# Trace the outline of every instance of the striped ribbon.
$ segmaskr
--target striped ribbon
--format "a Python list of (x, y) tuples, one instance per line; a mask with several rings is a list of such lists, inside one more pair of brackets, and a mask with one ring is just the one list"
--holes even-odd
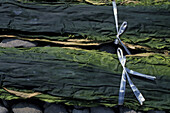
[(127, 79), (132, 90), (138, 100), (141, 105), (143, 105), (143, 103), (145, 100), (145, 99), (138, 89), (133, 83), (128, 74), (128, 73), (138, 76), (148, 79), (153, 80), (157, 79), (156, 78), (156, 77), (143, 74), (142, 74), (138, 72), (136, 72), (125, 67), (126, 59), (125, 55), (124, 57), (123, 55), (123, 51), (119, 48), (118, 47), (117, 52), (118, 58), (123, 68), (123, 70), (121, 80), (119, 94), (119, 98), (118, 103), (119, 105), (123, 105), (125, 93), (126, 83), (126, 79)]

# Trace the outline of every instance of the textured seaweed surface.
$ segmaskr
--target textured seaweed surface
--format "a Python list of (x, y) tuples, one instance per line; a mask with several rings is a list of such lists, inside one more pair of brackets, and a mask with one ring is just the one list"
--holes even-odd
[[(26, 49), (6, 48), (0, 48), (0, 65), (1, 85), (4, 87), (11, 88), (14, 90), (19, 89), (24, 91), (27, 90), (37, 91), (43, 93), (43, 95), (39, 95), (33, 98), (38, 98), (45, 101), (52, 102), (63, 102), (67, 104), (74, 105), (91, 106), (98, 105), (102, 105), (113, 106), (117, 104), (120, 79), (122, 68), (118, 60), (116, 55), (111, 54), (104, 52), (100, 52), (93, 50), (75, 50), (56, 47), (45, 47), (39, 48), (35, 47), (35, 48)], [(140, 106), (133, 94), (129, 86), (127, 86), (125, 100), (125, 106), (135, 109), (147, 110), (152, 109), (168, 110), (170, 106), (170, 91), (169, 87), (170, 75), (170, 57), (157, 54), (152, 56), (144, 57), (127, 57), (127, 62), (126, 66), (131, 69), (142, 73), (152, 75), (157, 77), (156, 81), (151, 81), (137, 77), (131, 76), (134, 83), (139, 89), (143, 94), (146, 99), (143, 106)], [(5, 99), (17, 99), (18, 97), (7, 95), (5, 91), (1, 89), (1, 94), (0, 98)]]
[[(31, 2), (35, 2), (42, 3), (46, 2), (51, 3), (70, 3), (68, 4), (73, 3), (78, 3), (76, 4), (81, 3), (85, 3), (95, 5), (110, 5), (112, 4), (112, 0), (17, 0), (23, 2), (28, 2), (26, 3)], [(124, 5), (159, 5), (166, 4), (170, 4), (170, 2), (167, 0), (116, 0), (117, 4)]]
[[(70, 39), (88, 39), (92, 40), (96, 42), (101, 42), (112, 41), (115, 39), (116, 31), (114, 23), (112, 8), (111, 6), (104, 6), (82, 5), (78, 5), (58, 4), (54, 5), (48, 4), (44, 5), (29, 3), (22, 3), (11, 0), (0, 0), (1, 7), (0, 8), (0, 17), (4, 17), (0, 19), (1, 23), (0, 24), (0, 28), (1, 34), (11, 34), (20, 35), (32, 38), (47, 38), (51, 40), (61, 40), (59, 41)], [(170, 10), (169, 6), (165, 7), (159, 7), (151, 6), (153, 7), (143, 6), (138, 6), (134, 7), (128, 6), (118, 6), (119, 11), (119, 15), (120, 25), (125, 19), (128, 23), (128, 28), (125, 34), (120, 38), (125, 42), (131, 44), (145, 46), (153, 49), (164, 50), (170, 50), (170, 38), (169, 40), (170, 32), (169, 28), (170, 24), (169, 20), (170, 16)]]
[[(33, 92), (39, 92), (43, 93), (32, 98), (34, 98), (49, 102), (62, 102), (69, 105), (90, 106), (102, 105), (109, 106), (115, 106), (118, 102), (118, 95), (122, 70), (122, 68), (118, 60), (117, 55), (95, 50), (88, 50), (73, 48), (72, 49), (57, 47), (36, 47), (32, 48), (0, 48), (0, 85), (11, 90), (28, 93)], [(0, 0), (0, 29), (0, 35), (1, 39), (7, 38), (18, 38), (33, 41), (38, 41), (54, 43), (58, 46), (57, 44), (73, 47), (84, 45), (96, 46), (102, 43), (114, 41), (116, 33), (113, 14), (111, 6), (101, 6), (87, 5), (86, 3), (98, 5), (110, 5), (97, 2), (100, 0), (86, 0), (82, 3), (76, 2), (78, 0), (73, 0), (75, 4), (70, 4), (70, 0), (64, 0), (65, 4), (60, 0), (56, 0), (56, 2), (47, 2), (43, 3), (20, 0)], [(135, 85), (137, 86), (146, 99), (143, 106), (140, 106), (129, 86), (127, 86), (124, 105), (130, 108), (147, 111), (151, 109), (156, 109), (169, 111), (170, 105), (170, 57), (160, 54), (155, 54), (143, 57), (139, 56), (127, 56), (127, 60), (126, 67), (135, 71), (157, 77), (156, 81), (151, 81), (131, 75), (130, 76)], [(125, 19), (128, 23), (128, 28), (121, 38), (126, 44), (132, 44), (136, 46), (141, 46), (148, 47), (149, 49), (170, 51), (170, 32), (169, 28), (170, 24), (169, 20), (170, 16), (170, 10), (169, 5), (165, 5), (161, 6), (118, 6), (120, 25)], [(0, 89), (0, 98), (7, 100), (18, 99), (22, 98), (10, 93), (3, 89)], [(150, 4), (157, 5), (150, 0), (144, 5)], [(167, 0), (165, 4), (169, 4)]]

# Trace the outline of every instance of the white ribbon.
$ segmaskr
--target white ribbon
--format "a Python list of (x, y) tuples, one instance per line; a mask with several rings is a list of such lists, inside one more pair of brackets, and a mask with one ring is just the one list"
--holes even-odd
[(127, 22), (125, 21), (123, 22), (119, 30), (118, 29), (118, 21), (117, 12), (117, 8), (115, 0), (112, 1), (114, 15), (115, 19), (116, 26), (117, 34), (116, 36), (118, 40), (124, 48), (129, 55), (131, 54), (129, 50), (127, 48), (122, 42), (119, 37), (121, 35), (121, 33), (122, 35), (125, 30), (127, 26)]
[(128, 73), (142, 77), (147, 78), (145, 79), (155, 80), (156, 78), (156, 77), (143, 74), (136, 72), (125, 67), (126, 59), (125, 55), (124, 57), (123, 55), (123, 51), (119, 48), (118, 47), (117, 52), (118, 58), (123, 68), (123, 70), (121, 80), (119, 94), (119, 98), (118, 103), (119, 105), (123, 105), (125, 92), (126, 84), (126, 77), (128, 81), (130, 86), (136, 97), (141, 105), (142, 105), (145, 100), (145, 99), (138, 89), (137, 88), (133, 83), (130, 78), (128, 74)]
[[(125, 67), (126, 59), (126, 58), (127, 57), (123, 56), (123, 52), (122, 51), (119, 47), (117, 50), (117, 54), (120, 62), (123, 68), (123, 70), (121, 80), (119, 93), (119, 97), (118, 104), (121, 105), (123, 104), (124, 100), (125, 93), (126, 83), (126, 79), (127, 79), (132, 90), (138, 100), (141, 105), (142, 105), (145, 100), (145, 99), (138, 89), (137, 88), (133, 83), (128, 74), (128, 73), (138, 76), (142, 77), (147, 79), (154, 80), (157, 78), (155, 77), (139, 73), (129, 69)], [(124, 48), (126, 52), (130, 55), (131, 54), (129, 50), (127, 48), (122, 42), (119, 37), (120, 37), (121, 34), (123, 34), (127, 26), (127, 22), (125, 20), (122, 24), (119, 30), (118, 27), (118, 21), (117, 12), (117, 8), (115, 0), (112, 1), (114, 15), (115, 19), (117, 34), (116, 36), (117, 38), (116, 42), (118, 40)]]

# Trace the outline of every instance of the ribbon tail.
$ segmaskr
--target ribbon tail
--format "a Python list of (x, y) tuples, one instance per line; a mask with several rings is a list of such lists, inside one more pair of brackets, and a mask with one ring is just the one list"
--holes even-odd
[(119, 35), (117, 35), (117, 38), (125, 50), (128, 54), (129, 55), (131, 55), (131, 53), (127, 48), (122, 42), (119, 37)]
[(112, 2), (113, 8), (113, 10), (115, 19), (117, 34), (118, 32), (118, 23), (117, 10), (116, 2), (114, 1)]
[(142, 77), (147, 79), (154, 80), (156, 79), (156, 77), (144, 74), (131, 70), (127, 68), (126, 67), (126, 71), (131, 74), (134, 75)]
[(124, 101), (125, 92), (126, 84), (126, 80), (125, 71), (123, 69), (121, 80), (119, 94), (118, 105), (123, 105)]
[(128, 74), (129, 73), (126, 73), (128, 81), (132, 90), (134, 93), (140, 104), (143, 105), (143, 103), (145, 100), (145, 99), (138, 89), (137, 88), (133, 83), (130, 78)]

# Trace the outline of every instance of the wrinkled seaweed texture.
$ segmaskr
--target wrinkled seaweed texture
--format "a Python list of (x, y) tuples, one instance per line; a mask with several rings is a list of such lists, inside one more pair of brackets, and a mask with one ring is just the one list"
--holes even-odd
[[(37, 91), (48, 95), (42, 96), (37, 96), (37, 98), (43, 98), (41, 99), (50, 102), (59, 101), (64, 102), (71, 105), (86, 105), (93, 106), (97, 104), (111, 106), (117, 105), (119, 88), (122, 69), (120, 64), (116, 55), (111, 54), (104, 52), (100, 52), (93, 50), (75, 50), (56, 47), (37, 47), (33, 48), (26, 49), (6, 48), (0, 48), (0, 65), (1, 85), (4, 87), (18, 89)], [(152, 75), (157, 77), (156, 81), (152, 81), (133, 76), (131, 76), (133, 82), (139, 89), (146, 99), (143, 106), (140, 106), (128, 84), (127, 86), (125, 100), (125, 106), (135, 109), (147, 110), (151, 109), (168, 110), (170, 106), (170, 90), (169, 86), (170, 80), (170, 61), (169, 57), (157, 54), (158, 55), (154, 55), (146, 57), (127, 57), (127, 62), (126, 67), (133, 70), (146, 74)], [(11, 99), (17, 98), (9, 96), (2, 93), (0, 98)]]
[[(112, 0), (17, 0), (23, 2), (28, 2), (26, 3), (31, 2), (46, 3), (47, 3), (47, 2), (52, 4), (53, 3), (70, 3), (68, 4), (74, 3), (78, 4), (79, 3), (85, 3), (95, 5), (110, 5), (112, 4)], [(149, 5), (147, 6), (154, 5), (159, 5), (166, 4), (170, 4), (170, 2), (167, 0), (116, 0), (117, 4), (124, 5), (129, 5), (133, 6), (138, 5)]]
[[(15, 90), (20, 90), (26, 92), (32, 91), (44, 93), (35, 97), (36, 98), (49, 102), (63, 102), (70, 105), (90, 106), (99, 105), (113, 106), (117, 105), (122, 67), (120, 64), (116, 55), (111, 54), (94, 50), (70, 49), (55, 47), (37, 47), (33, 48), (0, 48), (0, 71), (1, 79), (0, 83), (2, 87), (6, 87)], [(59, 3), (53, 4), (43, 4), (32, 2), (19, 2), (15, 0), (0, 0), (0, 35), (17, 35), (32, 39), (44, 39), (66, 41), (71, 38), (74, 39), (90, 39), (96, 42), (114, 41), (116, 33), (113, 14), (111, 6), (103, 6), (64, 4)], [(139, 89), (146, 99), (143, 106), (140, 106), (129, 86), (127, 86), (124, 105), (134, 109), (146, 110), (154, 109), (165, 110), (169, 110), (170, 106), (170, 57), (158, 54), (145, 57), (138, 57), (132, 56), (127, 57), (126, 67), (135, 71), (158, 77), (155, 81), (148, 80), (131, 75), (132, 80)], [(148, 7), (138, 6), (134, 7), (126, 6), (118, 6), (119, 21), (119, 26), (125, 19), (128, 23), (128, 28), (121, 38), (124, 42), (132, 44), (145, 46), (156, 49), (170, 50), (170, 42), (169, 38), (170, 34), (169, 25), (170, 10), (169, 6), (161, 7)], [(0, 98), (8, 100), (20, 98), (6, 92), (2, 89), (0, 89), (1, 94)]]
[[(18, 2), (15, 0), (0, 0), (0, 19), (1, 23), (0, 24), (0, 28), (1, 34), (12, 34), (25, 36), (33, 38), (35, 37), (44, 38), (48, 38), (52, 40), (61, 40), (61, 39), (65, 40), (71, 38), (80, 38), (91, 39), (97, 42), (101, 42), (112, 41), (115, 39), (116, 32), (114, 19), (112, 10), (112, 6), (101, 6), (85, 5), (81, 5), (57, 4), (53, 5), (47, 4), (45, 5), (33, 3), (26, 3)], [(124, 42), (132, 44), (145, 46), (156, 49), (166, 50), (170, 51), (170, 44), (169, 46), (170, 41), (169, 36), (170, 36), (170, 32), (169, 28), (170, 24), (169, 20), (170, 16), (170, 9), (168, 5), (166, 7), (146, 6), (138, 6), (134, 7), (128, 6), (119, 6), (118, 9), (119, 25), (124, 21), (128, 21), (128, 28), (121, 38)]]

